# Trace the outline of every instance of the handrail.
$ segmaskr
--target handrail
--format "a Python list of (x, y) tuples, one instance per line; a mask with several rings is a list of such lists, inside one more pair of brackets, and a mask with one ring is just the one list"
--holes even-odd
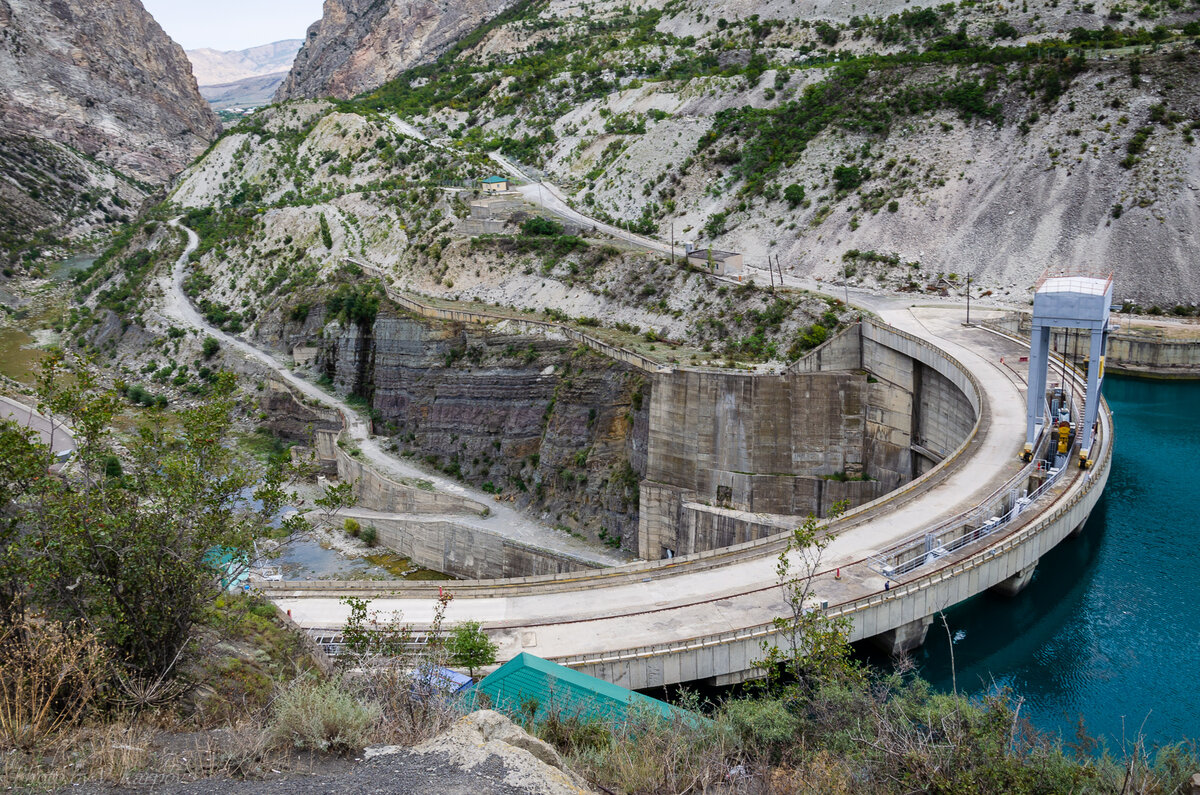
[[(1030, 462), (975, 506), (946, 519), (934, 526), (896, 542), (871, 558), (870, 568), (887, 577), (903, 575), (943, 555), (995, 533), (1013, 520), (1059, 479), (1064, 469), (1054, 470), (1048, 479), (1033, 493), (1013, 501), (1013, 505), (986, 520), (981, 517), (996, 513), (995, 504), (1011, 495), (1041, 467), (1041, 460), (1050, 442), (1050, 434), (1043, 434), (1038, 441), (1036, 453)], [(964, 531), (960, 537), (944, 542), (937, 541), (941, 536), (960, 530)], [(907, 559), (890, 562), (894, 558), (919, 547), (921, 551)], [(979, 516), (979, 526), (973, 528), (969, 522)], [(1019, 503), (1021, 498), (1027, 501), (1023, 504)]]
[[(1025, 543), (1070, 511), (1089, 494), (1097, 473), (1106, 473), (1111, 463), (1115, 438), (1107, 411), (1102, 411), (1106, 432), (1100, 437), (1105, 445), (1105, 455), (1097, 467), (1085, 472), (1083, 486), (1066, 504), (1059, 507), (1050, 515), (1018, 529), (995, 545), (979, 551), (965, 559), (945, 566), (897, 587), (875, 592), (825, 609), (826, 615), (832, 618), (851, 616), (887, 601), (919, 592), (973, 569)], [(780, 632), (774, 621), (711, 635), (699, 636), (675, 642), (614, 651), (556, 657), (553, 661), (569, 666), (612, 664), (717, 646), (741, 640), (764, 638)], [(865, 563), (861, 560), (848, 565)], [(828, 570), (818, 575), (829, 575)]]

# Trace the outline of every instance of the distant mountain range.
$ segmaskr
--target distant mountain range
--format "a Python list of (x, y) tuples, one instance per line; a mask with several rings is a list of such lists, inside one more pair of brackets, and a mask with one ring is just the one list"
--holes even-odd
[(227, 85), (250, 78), (256, 78), (288, 72), (303, 42), (299, 39), (289, 39), (238, 51), (221, 51), (205, 48), (185, 51), (192, 64), (197, 83), (202, 87)]
[(200, 86), (200, 93), (216, 111), (260, 106), (270, 104), (276, 91), (287, 75), (287, 70), (271, 74), (246, 78), (230, 83)]

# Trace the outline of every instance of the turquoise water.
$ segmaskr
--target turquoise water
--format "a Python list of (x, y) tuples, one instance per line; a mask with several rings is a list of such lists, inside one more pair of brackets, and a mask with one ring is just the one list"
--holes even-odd
[[(985, 594), (947, 612), (960, 690), (978, 694), (1002, 685), (1025, 699), (1022, 710), (1037, 725), (1073, 741), (1081, 716), (1089, 733), (1104, 738), (1112, 750), (1142, 729), (1151, 744), (1200, 737), (1200, 383), (1154, 381), (1109, 377), (1104, 388), (1117, 425), (1112, 474), (1103, 497), (1079, 538), (1067, 540), (1041, 560), (1032, 584), (1013, 600)], [(949, 638), (937, 619), (923, 648), (914, 655), (923, 676), (945, 691), (951, 688)]]

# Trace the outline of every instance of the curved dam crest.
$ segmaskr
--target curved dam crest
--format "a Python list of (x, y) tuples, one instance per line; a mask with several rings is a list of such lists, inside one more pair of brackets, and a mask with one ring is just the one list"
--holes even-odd
[[(663, 454), (664, 465), (656, 469), (653, 421), (638, 544), (651, 557), (682, 556), (661, 563), (636, 563), (588, 574), (573, 572), (460, 585), (447, 619), (481, 621), (500, 646), (502, 660), (526, 649), (633, 688), (697, 680), (727, 683), (751, 677), (760, 641), (771, 634), (771, 619), (785, 609), (775, 576), (772, 540), (797, 522), (796, 505), (814, 506), (814, 494), (796, 488), (799, 482), (872, 483), (823, 477), (874, 460), (892, 461), (899, 492), (859, 493), (861, 507), (840, 523), (818, 589), (830, 612), (853, 619), (853, 639), (875, 637), (897, 651), (921, 644), (932, 614), (998, 584), (1019, 591), (1043, 554), (1084, 523), (1107, 478), (1111, 426), (1105, 413), (1096, 470), (1077, 473), (1041, 500), (1046, 504), (997, 536), (982, 540), (907, 578), (885, 578), (870, 567), (869, 559), (938, 518), (973, 506), (1018, 474), (1024, 416), (1023, 379), (1002, 364), (1005, 355), (1019, 359), (1020, 344), (978, 329), (962, 329), (955, 318), (936, 312), (923, 315), (914, 329), (938, 340), (938, 346), (899, 330), (870, 322), (838, 338), (783, 377), (683, 372), (658, 374), (653, 394), (658, 401), (664, 379), (716, 379), (721, 385), (694, 415), (721, 404), (723, 390), (781, 389), (815, 375), (830, 404), (836, 383), (837, 405), (853, 408), (862, 420), (838, 425), (863, 429), (837, 445), (809, 445), (806, 412), (823, 401), (793, 400), (791, 413), (764, 409), (754, 421), (729, 424), (712, 436), (684, 432), (681, 450)], [(343, 611), (329, 594), (340, 586), (276, 583), (267, 590), (302, 626), (336, 633)], [(347, 584), (355, 592), (374, 596), (378, 609), (399, 611), (417, 625), (431, 618), (432, 591), (415, 586)], [(800, 444), (768, 450), (756, 460), (757, 439), (790, 437), (778, 431), (789, 426), (800, 433)], [(742, 544), (722, 549), (715, 528), (723, 523)], [(712, 456), (719, 476), (703, 478), (695, 456)], [(796, 473), (796, 451), (826, 466)], [(969, 436), (955, 451), (944, 450), (963, 432)], [(682, 483), (663, 482), (671, 471), (683, 472)], [(754, 512), (755, 501), (780, 513)], [(687, 547), (680, 548), (680, 528), (687, 528)], [(978, 415), (980, 433), (970, 432)], [(941, 346), (964, 358), (961, 364)]]

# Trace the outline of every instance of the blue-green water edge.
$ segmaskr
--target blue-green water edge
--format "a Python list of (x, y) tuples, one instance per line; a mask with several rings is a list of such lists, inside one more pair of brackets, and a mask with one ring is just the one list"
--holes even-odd
[[(1081, 717), (1089, 733), (1104, 739), (1113, 750), (1142, 730), (1153, 745), (1200, 738), (1200, 383), (1108, 378), (1104, 390), (1117, 424), (1113, 467), (1105, 494), (1078, 538), (1068, 539), (1042, 559), (1030, 587), (1012, 600), (985, 594), (947, 612), (960, 691), (976, 694), (1004, 686), (1023, 699), (1022, 712), (1037, 726), (1073, 740)], [(951, 690), (950, 642), (939, 619), (930, 630), (926, 645), (913, 656), (921, 674), (941, 690)]]

